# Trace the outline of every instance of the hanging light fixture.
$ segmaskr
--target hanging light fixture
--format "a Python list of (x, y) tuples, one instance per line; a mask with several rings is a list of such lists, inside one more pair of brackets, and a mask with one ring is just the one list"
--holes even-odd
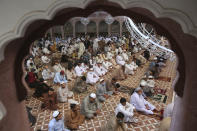
[(89, 20), (88, 18), (82, 17), (80, 20), (83, 25), (88, 25), (90, 21)]
[(105, 22), (109, 25), (113, 23), (114, 22), (114, 18), (109, 15), (105, 18)]

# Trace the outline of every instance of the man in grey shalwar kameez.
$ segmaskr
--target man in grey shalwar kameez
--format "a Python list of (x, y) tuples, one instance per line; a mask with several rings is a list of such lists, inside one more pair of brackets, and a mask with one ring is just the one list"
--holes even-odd
[(97, 97), (100, 102), (104, 102), (107, 98), (113, 94), (113, 91), (109, 91), (105, 88), (107, 88), (107, 86), (106, 82), (102, 79), (99, 85), (98, 84), (98, 88), (96, 92)]
[(95, 93), (91, 93), (91, 94), (85, 97), (82, 103), (81, 108), (81, 112), (85, 117), (89, 119), (94, 117), (95, 116), (100, 113), (100, 110), (102, 106), (99, 102), (97, 98), (96, 99), (96, 95)]

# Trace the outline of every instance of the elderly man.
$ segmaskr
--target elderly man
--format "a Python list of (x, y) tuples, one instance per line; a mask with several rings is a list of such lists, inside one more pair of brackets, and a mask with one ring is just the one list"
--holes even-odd
[(129, 63), (128, 61), (125, 65), (125, 72), (123, 73), (130, 75), (134, 75), (134, 66), (130, 64)]
[(94, 72), (98, 75), (96, 76), (104, 76), (107, 72), (107, 70), (103, 67), (101, 63), (96, 63), (98, 64), (93, 67), (94, 68)]
[(143, 92), (143, 96), (144, 98), (149, 97), (151, 97), (153, 95), (154, 91), (151, 86), (150, 88), (147, 84), (147, 81), (144, 79), (142, 79), (140, 83), (140, 87), (142, 88)]
[(82, 93), (87, 91), (88, 84), (87, 86), (86, 81), (86, 77), (84, 76), (80, 77), (78, 77), (75, 82), (73, 89), (73, 91), (77, 92), (78, 93)]
[(155, 106), (150, 103), (144, 99), (143, 95), (142, 97), (143, 90), (139, 87), (137, 88), (136, 88), (134, 93), (131, 95), (130, 102), (136, 109), (136, 110), (145, 113), (143, 114), (148, 114), (152, 115), (155, 113), (152, 111), (156, 111)]
[(115, 114), (117, 115), (119, 111), (120, 112), (124, 114), (124, 122), (133, 122), (137, 123), (138, 120), (135, 118), (134, 117), (134, 111), (135, 107), (131, 104), (125, 101), (127, 100), (125, 98), (121, 98), (120, 101), (120, 102), (116, 108), (115, 110)]
[(101, 131), (126, 131), (127, 130), (125, 124), (123, 120), (124, 118), (124, 114), (122, 112), (118, 112), (116, 116), (113, 115), (109, 120), (110, 121), (107, 121), (106, 125), (101, 127)]
[(42, 72), (42, 76), (44, 80), (52, 79), (54, 76), (54, 72), (51, 72), (49, 68), (47, 67), (49, 66), (45, 66), (44, 70)]
[(66, 125), (69, 129), (73, 130), (77, 130), (80, 125), (84, 122), (85, 118), (84, 116), (80, 114), (80, 109), (75, 103), (71, 103), (70, 105), (70, 109), (71, 109), (68, 113), (66, 119)]
[(99, 114), (101, 112), (100, 108), (101, 110), (102, 105), (101, 105), (96, 97), (96, 94), (95, 93), (91, 93), (91, 94), (85, 97), (82, 103), (81, 108), (81, 112), (84, 116), (85, 115), (86, 118), (90, 119)]
[(69, 91), (67, 86), (65, 82), (61, 82), (59, 89), (58, 87), (57, 96), (57, 100), (60, 102), (66, 102), (67, 101), (67, 97), (72, 97), (73, 96), (73, 92)]
[(101, 78), (98, 76), (97, 75), (93, 70), (94, 69), (89, 69), (88, 74), (87, 72), (87, 76), (86, 83), (93, 84), (94, 84)]
[(96, 93), (97, 97), (100, 102), (104, 102), (107, 98), (113, 94), (113, 91), (109, 91), (106, 89), (107, 87), (106, 83), (102, 78), (101, 81), (99, 85), (98, 86)]
[(61, 72), (57, 72), (55, 75), (54, 79), (54, 83), (59, 84), (62, 82), (68, 83), (67, 82), (66, 76), (63, 70)]
[(64, 127), (64, 118), (62, 118), (62, 116), (60, 112), (58, 111), (54, 111), (53, 114), (53, 119), (49, 122), (48, 129), (49, 127), (48, 131), (71, 131), (67, 129)]

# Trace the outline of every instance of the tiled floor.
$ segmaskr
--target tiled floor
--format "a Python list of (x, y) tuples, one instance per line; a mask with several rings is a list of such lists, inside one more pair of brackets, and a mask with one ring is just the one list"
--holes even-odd
[[(114, 111), (114, 109), (119, 102), (120, 98), (121, 97), (125, 97), (129, 100), (130, 96), (128, 94), (120, 93), (119, 94), (111, 97), (104, 103), (103, 102), (102, 113), (93, 119), (91, 120), (87, 120), (80, 126), (79, 130), (82, 131), (95, 131), (99, 130), (100, 127), (106, 123), (106, 120), (108, 120), (110, 116)], [(156, 80), (156, 87), (167, 89), (167, 93), (166, 93), (168, 97), (166, 104), (152, 100), (148, 100), (155, 105), (157, 109), (161, 109), (165, 107), (166, 105), (172, 101), (172, 91), (171, 86), (176, 74), (176, 61), (170, 62), (172, 61), (167, 61), (167, 67), (163, 68), (161, 73), (160, 76), (170, 77), (172, 81), (168, 82), (160, 80)], [(37, 118), (37, 122), (33, 128), (32, 126), (32, 130), (37, 131), (35, 130), (40, 129), (43, 131), (47, 131), (49, 122), (52, 117), (52, 111), (47, 110), (43, 111), (40, 109), (41, 103), (42, 102), (32, 97), (26, 101), (26, 105), (33, 108), (32, 110), (32, 114), (34, 114)], [(127, 124), (128, 130), (129, 131), (157, 131), (160, 123), (160, 121), (152, 117), (140, 114), (138, 118), (139, 119), (139, 123), (135, 125), (135, 126), (131, 124)], [(140, 80), (144, 74), (148, 66), (147, 62), (146, 65), (142, 68), (138, 68), (134, 75), (133, 76), (129, 76), (126, 80), (119, 82), (123, 85), (130, 86), (128, 87), (136, 88), (139, 84)], [(65, 113), (69, 110), (69, 104), (67, 103), (62, 103), (58, 104), (60, 108), (59, 110), (64, 114)], [(76, 94), (74, 95), (73, 99), (77, 100), (80, 104), (83, 99), (88, 93), (84, 94), (80, 94), (80, 95)], [(95, 87), (90, 87), (89, 89), (89, 93), (91, 92), (95, 92)], [(113, 71), (112, 71), (106, 76), (105, 77), (106, 79), (111, 76), (111, 75)]]

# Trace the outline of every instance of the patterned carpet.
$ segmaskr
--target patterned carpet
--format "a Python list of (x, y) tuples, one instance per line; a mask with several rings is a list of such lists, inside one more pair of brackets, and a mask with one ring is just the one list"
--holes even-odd
[[(80, 126), (79, 131), (98, 131), (102, 124), (103, 126), (109, 118), (114, 112), (114, 109), (119, 102), (119, 101), (121, 97), (125, 97), (129, 101), (130, 97), (128, 94), (122, 93), (117, 94), (119, 95), (114, 95), (106, 100), (106, 101), (103, 105), (101, 113), (98, 116), (91, 120), (85, 120), (85, 122)], [(176, 71), (176, 61), (170, 62), (172, 61), (167, 61), (166, 65), (168, 65), (166, 67), (162, 69), (160, 76), (165, 77), (171, 78), (171, 82), (160, 80), (156, 80), (156, 87), (158, 88), (167, 89), (167, 93), (166, 94), (168, 97), (166, 103), (162, 103), (157, 101), (151, 100), (147, 100), (150, 102), (155, 105), (157, 109), (161, 109), (165, 107), (166, 105), (172, 101), (173, 91), (171, 88), (173, 80), (174, 80)], [(43, 111), (41, 109), (41, 101), (32, 97), (31, 97), (26, 101), (26, 105), (32, 108), (32, 114), (36, 116), (37, 120), (36, 124), (32, 127), (32, 131), (37, 131), (35, 130), (40, 129), (43, 131), (47, 131), (48, 129), (48, 124), (49, 122), (52, 118), (52, 111), (47, 110)], [(138, 117), (139, 121), (136, 125), (128, 124), (127, 123), (127, 127), (128, 131), (157, 131), (159, 127), (160, 123), (160, 120), (158, 120), (153, 117), (148, 116), (140, 114), (139, 115)], [(126, 80), (119, 82), (123, 85), (135, 88), (139, 85), (139, 83), (147, 68), (149, 63), (146, 63), (142, 68), (138, 68), (134, 75), (133, 76), (129, 76)], [(74, 95), (73, 99), (79, 102), (80, 103), (87, 94), (91, 92), (95, 92), (97, 90), (93, 86), (88, 89), (88, 93), (77, 95), (79, 94), (74, 94)], [(61, 108), (59, 109), (63, 114), (64, 115), (69, 109), (69, 104), (67, 103), (61, 103), (57, 105)], [(114, 70), (113, 70), (104, 77), (105, 79), (110, 78)], [(69, 85), (72, 85), (73, 82), (69, 82)]]

